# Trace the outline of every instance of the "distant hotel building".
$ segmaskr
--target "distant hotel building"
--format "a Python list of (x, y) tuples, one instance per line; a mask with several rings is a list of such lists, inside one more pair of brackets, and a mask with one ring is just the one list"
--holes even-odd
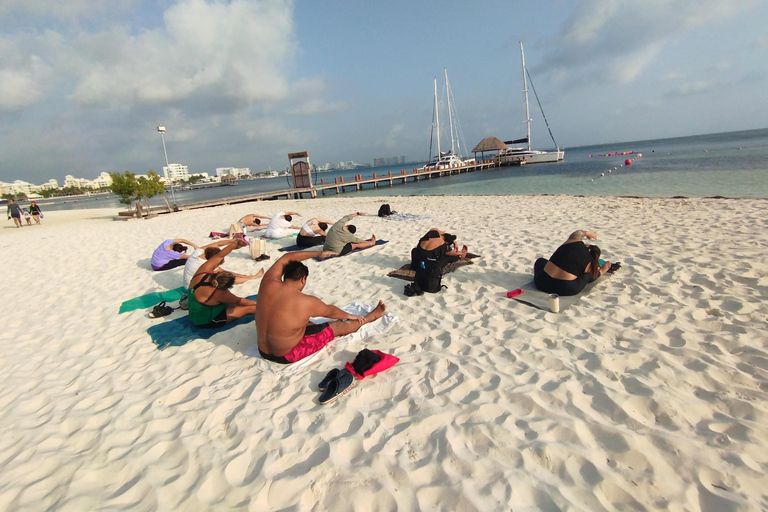
[(378, 157), (374, 158), (373, 162), (373, 166), (376, 167), (388, 165), (394, 165), (405, 164), (407, 160), (405, 156), (398, 156), (400, 157), (394, 156), (396, 157), (388, 157), (384, 158)]
[(189, 178), (188, 167), (180, 164), (169, 164), (169, 167), (163, 167), (164, 176), (166, 180), (177, 181), (187, 180)]
[(225, 168), (216, 168), (216, 175), (219, 180), (226, 175), (230, 175), (236, 177), (246, 176), (251, 174), (250, 168), (241, 168), (227, 167)]

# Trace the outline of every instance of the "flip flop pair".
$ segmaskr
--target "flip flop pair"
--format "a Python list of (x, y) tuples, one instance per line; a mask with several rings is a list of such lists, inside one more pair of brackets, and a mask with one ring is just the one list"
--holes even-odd
[(338, 369), (334, 368), (321, 380), (318, 387), (322, 392), (319, 398), (320, 405), (326, 405), (334, 402), (350, 391), (354, 384), (354, 378), (351, 372), (345, 369)]

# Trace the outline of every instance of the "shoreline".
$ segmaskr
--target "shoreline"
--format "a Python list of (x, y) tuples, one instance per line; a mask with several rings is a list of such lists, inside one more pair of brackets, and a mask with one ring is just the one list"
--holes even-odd
[[(21, 298), (34, 298), (36, 304), (5, 308), (0, 344), (6, 384), (0, 391), (0, 468), (9, 476), (0, 488), (8, 509), (256, 510), (277, 509), (349, 510), (363, 504), (374, 510), (587, 510), (644, 509), (745, 511), (766, 508), (765, 477), (768, 461), (768, 216), (763, 199), (572, 196), (556, 194), (520, 196), (352, 196), (248, 203), (185, 211), (136, 222), (114, 222), (115, 208), (52, 211), (39, 226), (0, 230), (0, 254), (10, 269), (6, 284)], [(270, 215), (286, 209), (330, 220), (358, 210), (370, 214), (353, 220), (364, 239), (373, 234), (390, 243), (328, 262), (307, 261), (310, 273), (305, 291), (335, 305), (382, 300), (400, 321), (384, 333), (350, 345), (328, 346), (305, 366), (286, 371), (245, 353), (256, 341), (252, 322), (158, 352), (146, 330), (183, 314), (151, 320), (144, 309), (117, 315), (121, 302), (140, 295), (180, 287), (181, 269), (153, 273), (148, 266), (152, 249), (172, 236), (205, 245), (209, 231), (219, 231), (247, 213)], [(536, 257), (549, 255), (575, 229), (595, 230), (605, 259), (622, 262), (622, 269), (562, 313), (553, 314), (504, 297), (517, 276), (529, 274)], [(402, 295), (405, 282), (385, 275), (405, 263), (412, 245), (432, 226), (451, 232), (481, 258), (443, 278), (444, 291), (412, 298)], [(318, 405), (317, 384), (329, 370), (349, 361), (363, 348), (377, 349), (401, 358), (391, 369), (357, 382), (348, 394), (329, 406)], [(224, 268), (249, 275), (277, 260), (291, 240), (267, 241), (269, 261), (257, 264), (242, 249), (228, 256)], [(383, 202), (399, 212), (432, 217), (411, 222), (388, 221), (374, 216)], [(233, 288), (240, 297), (258, 292), (258, 279)]]

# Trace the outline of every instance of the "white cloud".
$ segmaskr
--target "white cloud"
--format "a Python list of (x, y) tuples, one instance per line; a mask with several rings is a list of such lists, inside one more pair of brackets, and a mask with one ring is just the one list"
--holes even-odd
[[(51, 69), (42, 59), (36, 56), (32, 56), (25, 60), (12, 59), (12, 62), (4, 63), (0, 62), (0, 111), (10, 112), (23, 109), (39, 101), (43, 96), (46, 85), (50, 81)], [(0, 51), (8, 51), (9, 45), (0, 43)]]
[(76, 102), (85, 105), (117, 105), (127, 102), (150, 104), (182, 102), (189, 99), (215, 98), (239, 105), (260, 101), (279, 101), (287, 96), (289, 88), (287, 75), (297, 49), (293, 29), (292, 2), (272, 0), (255, 1), (235, 0), (230, 3), (211, 2), (203, 0), (184, 0), (165, 11), (163, 28), (132, 35), (116, 29), (111, 32), (82, 36), (78, 42), (77, 85), (72, 96)]
[(584, 0), (573, 9), (573, 13), (564, 25), (559, 36), (549, 44), (551, 49), (536, 68), (539, 73), (546, 72), (572, 83), (583, 83), (596, 81), (627, 83), (636, 80), (660, 53), (666, 43), (679, 37), (687, 30), (709, 24), (725, 23), (730, 18), (758, 4), (760, 0), (746, 0), (742, 2), (724, 2), (718, 0), (592, 0)]
[(140, 0), (62, 0), (58, 1), (42, 0), (1, 0), (0, 5), (0, 16), (7, 17), (17, 14), (67, 21), (74, 21), (80, 18), (91, 18), (102, 15), (107, 12), (121, 11), (133, 4), (138, 4)]
[(399, 147), (401, 143), (400, 139), (403, 134), (405, 130), (405, 126), (402, 124), (394, 124), (387, 135), (385, 141), (385, 147), (389, 149)]

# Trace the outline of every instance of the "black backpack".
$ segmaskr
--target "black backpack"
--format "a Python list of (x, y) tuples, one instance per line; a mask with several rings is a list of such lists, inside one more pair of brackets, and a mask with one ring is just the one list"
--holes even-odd
[(389, 204), (382, 204), (380, 208), (379, 207), (378, 216), (381, 217), (386, 217), (392, 214), (392, 212), (391, 208)]
[(437, 260), (433, 259), (427, 259), (419, 264), (415, 270), (415, 282), (422, 291), (432, 293), (438, 293), (444, 286), (442, 283), (442, 266), (438, 265)]

